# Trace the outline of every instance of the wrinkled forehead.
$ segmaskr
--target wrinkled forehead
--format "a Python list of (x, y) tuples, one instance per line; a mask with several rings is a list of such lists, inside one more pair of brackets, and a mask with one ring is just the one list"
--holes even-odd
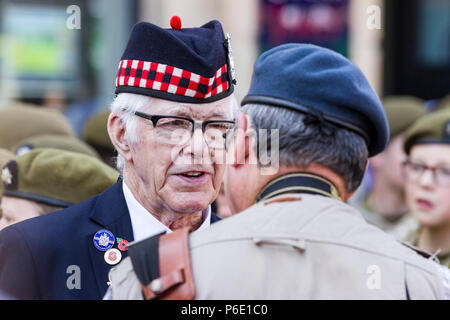
[(147, 107), (147, 112), (152, 114), (165, 115), (171, 115), (187, 117), (200, 120), (213, 118), (218, 119), (232, 119), (233, 115), (234, 103), (233, 98), (229, 96), (223, 99), (214, 102), (197, 104), (193, 103), (183, 103), (160, 99), (153, 99), (151, 105)]

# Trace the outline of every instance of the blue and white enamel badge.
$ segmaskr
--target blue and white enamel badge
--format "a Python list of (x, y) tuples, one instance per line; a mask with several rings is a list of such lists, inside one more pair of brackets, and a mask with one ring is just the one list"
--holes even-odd
[(113, 234), (109, 231), (104, 229), (97, 231), (93, 238), (94, 246), (98, 249), (102, 251), (106, 251), (112, 248), (115, 242), (115, 238)]

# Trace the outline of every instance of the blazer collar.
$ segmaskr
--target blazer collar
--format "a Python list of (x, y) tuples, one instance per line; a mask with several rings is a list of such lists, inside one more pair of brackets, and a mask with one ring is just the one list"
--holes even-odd
[(127, 218), (129, 221), (129, 214), (125, 199), (123, 194), (122, 187), (122, 179), (119, 179), (113, 186), (109, 188), (100, 195), (94, 206), (94, 207), (89, 216), (90, 219), (103, 226), (108, 226), (116, 222), (117, 220)]

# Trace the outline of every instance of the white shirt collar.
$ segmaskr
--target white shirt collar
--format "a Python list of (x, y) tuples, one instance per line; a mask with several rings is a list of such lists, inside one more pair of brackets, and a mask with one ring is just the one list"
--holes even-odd
[[(125, 199), (130, 215), (134, 239), (134, 241), (139, 241), (163, 232), (171, 233), (171, 230), (157, 219), (138, 202), (124, 181), (123, 180), (122, 186)], [(195, 231), (209, 227), (211, 218), (211, 209), (209, 205), (202, 213), (203, 222), (199, 228)]]

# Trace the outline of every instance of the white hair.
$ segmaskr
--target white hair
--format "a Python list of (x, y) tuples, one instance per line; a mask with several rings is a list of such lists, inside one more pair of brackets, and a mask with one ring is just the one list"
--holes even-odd
[[(135, 143), (139, 142), (139, 137), (136, 132), (138, 118), (133, 114), (137, 111), (143, 111), (146, 107), (150, 106), (152, 102), (152, 98), (148, 96), (136, 94), (128, 93), (119, 93), (115, 98), (112, 103), (110, 107), (111, 111), (117, 114), (119, 118), (125, 125), (126, 133), (131, 143)], [(125, 160), (119, 153), (116, 160), (116, 167), (122, 176)]]
[[(131, 143), (135, 144), (135, 143), (139, 142), (139, 137), (136, 132), (138, 118), (133, 114), (137, 111), (143, 112), (152, 104), (153, 98), (144, 95), (129, 93), (120, 93), (114, 99), (110, 107), (111, 112), (116, 113), (121, 121), (125, 124), (126, 133)], [(236, 117), (239, 107), (236, 99), (232, 93), (230, 101), (230, 115), (233, 119)], [(116, 167), (122, 176), (125, 160), (119, 153), (116, 160)]]

